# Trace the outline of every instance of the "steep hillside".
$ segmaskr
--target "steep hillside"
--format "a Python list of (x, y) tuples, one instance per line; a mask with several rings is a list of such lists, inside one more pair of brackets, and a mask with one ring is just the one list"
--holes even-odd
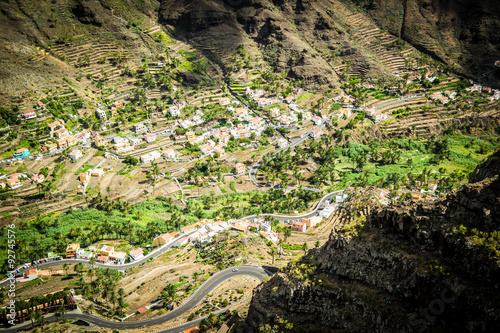
[[(89, 67), (97, 67), (96, 73), (102, 69), (107, 72), (119, 66), (100, 66), (107, 62), (111, 63), (113, 58), (123, 57), (122, 65), (133, 65), (141, 57), (155, 52), (155, 46), (138, 27), (152, 21), (155, 5), (155, 1), (69, 0), (36, 1), (18, 0), (0, 2), (0, 57), (2, 65), (0, 69), (0, 84), (4, 87), (0, 93), (0, 102), (6, 106), (14, 102), (19, 102), (22, 106), (24, 102), (33, 102), (46, 96), (49, 91), (64, 91), (70, 89), (75, 90), (79, 97), (84, 99), (93, 98), (95, 91), (90, 86), (92, 77), (96, 82), (100, 77), (85, 75), (92, 72)], [(69, 81), (76, 81), (71, 89)], [(96, 63), (102, 58), (101, 64)]]
[[(143, 0), (55, 0), (47, 1), (7, 0), (0, 3), (0, 83), (4, 89), (0, 93), (0, 103), (6, 106), (18, 103), (27, 105), (46, 96), (49, 91), (63, 94), (71, 90), (85, 101), (102, 97), (102, 92), (90, 85), (101, 80), (107, 88), (117, 91), (110, 98), (131, 96), (133, 81), (122, 77), (124, 83), (115, 79), (127, 68), (133, 71), (142, 65), (141, 60), (161, 56), (169, 49), (182, 64), (185, 60), (181, 54), (188, 52), (199, 52), (218, 66), (203, 69), (209, 76), (247, 82), (264, 72), (299, 81), (310, 89), (337, 90), (343, 81), (353, 77), (382, 81), (389, 85), (396, 84), (405, 73), (424, 69), (429, 65), (435, 68), (438, 64), (422, 57), (411, 45), (431, 55), (445, 64), (471, 76), (498, 85), (500, 74), (491, 66), (498, 57), (499, 2), (491, 0), (472, 1), (368, 0), (344, 1), (338, 0), (300, 1), (296, 2), (261, 0), (216, 1), (208, 0)], [(187, 79), (197, 85), (200, 79), (188, 74)]]
[(500, 83), (500, 70), (493, 71), (493, 63), (500, 58), (500, 40), (497, 33), (500, 28), (500, 2), (493, 0), (481, 0), (477, 1), (463, 0), (353, 0), (353, 2), (370, 14), (382, 28), (410, 43), (419, 49), (439, 59), (465, 73), (498, 87)]
[(469, 181), (471, 183), (479, 182), (487, 178), (496, 177), (500, 174), (500, 149), (486, 159), (482, 164), (478, 165), (474, 171), (470, 174)]
[(432, 203), (411, 203), (396, 207), (375, 207), (365, 221), (356, 218), (338, 234), (333, 233), (330, 239), (322, 248), (309, 251), (301, 261), (291, 264), (255, 290), (246, 322), (255, 328), (268, 324), (277, 326), (280, 331), (299, 332), (307, 326), (309, 332), (339, 331), (360, 332), (492, 332), (500, 330), (500, 292), (498, 284), (500, 277), (500, 255), (499, 216), (500, 180), (490, 180), (465, 186), (443, 200)]

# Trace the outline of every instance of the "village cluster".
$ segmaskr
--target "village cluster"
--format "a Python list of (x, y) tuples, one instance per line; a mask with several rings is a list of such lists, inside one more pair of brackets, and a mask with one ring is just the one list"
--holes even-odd
[(377, 201), (384, 205), (389, 205), (390, 202), (398, 200), (403, 194), (409, 194), (413, 200), (435, 200), (437, 196), (436, 193), (437, 193), (438, 185), (434, 183), (430, 183), (424, 188), (416, 187), (411, 191), (402, 191), (404, 190), (397, 191), (391, 194), (391, 191), (387, 189), (376, 188), (375, 191), (376, 194), (375, 197)]
[[(40, 276), (62, 275), (62, 271), (39, 270), (36, 265), (50, 260), (73, 259), (89, 260), (93, 258), (98, 263), (112, 265), (123, 265), (129, 262), (135, 262), (142, 259), (149, 253), (157, 251), (164, 247), (179, 247), (189, 244), (196, 247), (203, 247), (211, 243), (216, 235), (231, 230), (243, 233), (252, 232), (261, 236), (274, 246), (279, 248), (279, 235), (272, 228), (271, 220), (261, 217), (256, 217), (251, 219), (245, 218), (239, 220), (231, 219), (224, 221), (219, 219), (211, 220), (202, 220), (196, 223), (184, 227), (179, 231), (161, 234), (155, 237), (150, 245), (147, 245), (145, 249), (139, 247), (127, 252), (117, 250), (113, 246), (106, 244), (95, 244), (85, 248), (80, 247), (80, 243), (69, 243), (64, 254), (48, 253), (47, 258), (40, 259), (21, 267), (27, 269), (23, 275), (17, 278), (21, 282), (32, 280)], [(292, 231), (304, 233), (314, 227), (324, 219), (328, 219), (343, 201), (347, 198), (347, 194), (336, 195), (334, 202), (330, 203), (316, 215), (311, 217), (284, 221)]]
[[(354, 97), (343, 92), (330, 100), (342, 106), (330, 115), (315, 114), (302, 108), (294, 99), (302, 90), (298, 89), (288, 96), (274, 96), (270, 93), (261, 89), (254, 90), (247, 86), (245, 92), (246, 98), (268, 111), (272, 124), (250, 110), (239, 101), (229, 97), (221, 97), (218, 101), (219, 106), (226, 108), (232, 116), (226, 126), (209, 128), (195, 131), (194, 127), (205, 123), (202, 109), (197, 109), (192, 117), (183, 117), (182, 110), (188, 106), (187, 101), (181, 100), (168, 107), (160, 109), (159, 114), (168, 115), (177, 120), (170, 129), (154, 133), (147, 126), (150, 120), (134, 124), (128, 134), (105, 138), (86, 129), (74, 134), (66, 128), (64, 119), (58, 119), (47, 124), (51, 139), (42, 145), (40, 154), (46, 155), (59, 153), (68, 148), (72, 148), (67, 155), (71, 160), (76, 161), (84, 156), (82, 150), (75, 147), (77, 145), (89, 145), (91, 139), (96, 147), (108, 149), (112, 152), (125, 156), (129, 152), (156, 142), (160, 138), (170, 135), (176, 143), (188, 143), (198, 147), (203, 156), (211, 156), (217, 159), (223, 159), (227, 154), (227, 146), (231, 138), (238, 139), (259, 138), (267, 127), (291, 128), (310, 120), (315, 126), (305, 134), (314, 139), (324, 134), (322, 127), (332, 121), (349, 119), (357, 111), (365, 111), (367, 117), (375, 123), (387, 121), (392, 115), (378, 111), (375, 107), (364, 109), (358, 106)], [(43, 174), (15, 173), (8, 176), (1, 175), (0, 187), (16, 189), (22, 186), (23, 181), (30, 179), (33, 184), (42, 183), (46, 179)], [(162, 159), (177, 162), (182, 154), (173, 148), (165, 148), (150, 151), (146, 150), (139, 158), (140, 162), (146, 164)], [(95, 112), (96, 118), (106, 120), (118, 117), (119, 110), (124, 107), (123, 101), (115, 101), (109, 107), (98, 106)], [(96, 167), (77, 175), (81, 183), (76, 192), (83, 195), (91, 177), (100, 177), (105, 170)], [(465, 89), (470, 92), (478, 91), (487, 94), (489, 100), (500, 99), (500, 90), (490, 88), (471, 81), (471, 86)], [(457, 91), (446, 90), (432, 93), (427, 97), (445, 104), (457, 97)], [(37, 112), (43, 113), (46, 107), (42, 102), (38, 102), (36, 110), (21, 111), (18, 116), (26, 121), (37, 117)], [(28, 148), (18, 148), (11, 158), (0, 162), (11, 162), (16, 160), (35, 157)], [(416, 83), (423, 79), (433, 83), (438, 77), (427, 71), (424, 76), (416, 75)], [(280, 148), (286, 148), (290, 141), (284, 137), (276, 136), (273, 141)], [(358, 84), (358, 88), (375, 89), (371, 83)], [(245, 172), (244, 166), (236, 164), (237, 175)], [(175, 134), (176, 127), (185, 130), (182, 134)], [(241, 141), (239, 146), (246, 146)], [(414, 83), (411, 79), (407, 83)]]

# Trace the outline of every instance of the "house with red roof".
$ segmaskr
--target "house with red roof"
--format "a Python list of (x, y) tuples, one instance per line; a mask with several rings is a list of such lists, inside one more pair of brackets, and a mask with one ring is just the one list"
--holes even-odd
[(29, 111), (25, 111), (21, 113), (21, 116), (26, 120), (36, 118), (37, 115), (36, 114), (34, 110), (27, 110)]
[(139, 260), (144, 257), (143, 250), (142, 248), (136, 248), (136, 249), (129, 251), (129, 255), (131, 259), (135, 261)]
[(25, 271), (24, 276), (25, 280), (26, 279), (32, 280), (38, 277), (38, 270), (35, 268), (31, 269), (29, 269)]
[(293, 231), (302, 232), (306, 232), (306, 230), (307, 226), (305, 222), (294, 221), (292, 224), (291, 229)]

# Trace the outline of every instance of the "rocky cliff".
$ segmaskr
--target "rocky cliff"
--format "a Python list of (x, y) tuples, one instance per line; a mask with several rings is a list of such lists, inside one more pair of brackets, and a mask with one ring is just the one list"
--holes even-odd
[(471, 174), (469, 178), (469, 182), (472, 183), (479, 182), (487, 178), (496, 177), (500, 174), (500, 150), (493, 154), (485, 161), (476, 167), (476, 168)]
[(309, 251), (301, 261), (289, 265), (255, 290), (247, 320), (250, 327), (257, 328), (268, 324), (286, 332), (323, 332), (327, 331), (370, 332), (494, 332), (500, 330), (500, 219), (500, 180), (490, 179), (481, 183), (469, 184), (437, 202), (409, 202), (396, 207), (378, 207), (366, 218), (351, 222), (358, 225), (355, 229), (351, 227), (331, 235), (330, 239), (323, 247)]

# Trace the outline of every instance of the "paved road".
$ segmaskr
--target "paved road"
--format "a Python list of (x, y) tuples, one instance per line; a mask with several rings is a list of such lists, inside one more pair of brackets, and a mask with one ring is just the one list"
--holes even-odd
[[(322, 198), (317, 205), (315, 209), (311, 212), (305, 214), (292, 216), (272, 214), (259, 214), (258, 216), (270, 216), (280, 221), (291, 220), (295, 220), (305, 218), (309, 218), (317, 215), (330, 203), (331, 199), (345, 191), (340, 190), (329, 193)], [(251, 219), (257, 217), (256, 215), (251, 215), (244, 218)]]
[[(151, 258), (155, 258), (171, 249), (173, 244), (178, 239), (184, 237), (189, 234), (178, 235), (171, 243), (162, 246), (149, 253), (140, 260), (134, 262), (121, 265), (114, 265), (98, 263), (97, 262), (93, 265), (96, 267), (116, 269), (120, 271), (124, 271), (127, 269), (138, 266), (147, 261)], [(41, 269), (50, 267), (63, 265), (64, 263), (75, 264), (81, 262), (89, 265), (89, 260), (83, 259), (63, 259), (61, 260), (50, 260), (47, 262), (41, 263), (36, 266), (29, 267), (31, 268), (35, 267)], [(10, 280), (6, 279), (0, 283), (0, 288), (8, 285)], [(22, 268), (20, 272), (25, 272)]]
[[(266, 186), (266, 184), (259, 183), (256, 178), (256, 174), (258, 170), (262, 163), (258, 162), (251, 166), (249, 173), (249, 177), (255, 185), (259, 187), (269, 188), (271, 188)], [(303, 136), (305, 137), (301, 137), (294, 140), (291, 140), (290, 144), (283, 148), (278, 149), (275, 154), (276, 154), (281, 151), (301, 145), (310, 137), (306, 135)], [(320, 190), (312, 187), (306, 187), (301, 187), (304, 189), (316, 192), (320, 192)], [(317, 127), (322, 128), (326, 125), (324, 123)], [(294, 189), (298, 187), (296, 187), (290, 187), (286, 189)]]
[[(104, 327), (112, 329), (136, 329), (161, 324), (178, 317), (192, 309), (204, 299), (205, 295), (213, 291), (221, 284), (229, 279), (238, 276), (250, 276), (261, 280), (266, 276), (270, 276), (263, 268), (256, 266), (246, 266), (242, 265), (237, 267), (238, 271), (233, 272), (234, 267), (221, 271), (215, 274), (199, 287), (187, 301), (177, 308), (161, 316), (144, 320), (132, 322), (119, 322), (107, 320), (96, 316), (84, 313), (69, 313), (65, 315), (65, 319), (79, 319), (100, 327)], [(31, 329), (31, 324), (29, 321), (27, 325), (17, 326), (7, 329), (2, 329), (2, 331), (7, 333), (14, 332), (25, 329)], [(176, 327), (166, 331), (169, 332), (178, 332), (183, 330), (179, 327)], [(51, 323), (60, 319), (48, 316), (47, 321)], [(192, 322), (188, 325), (197, 325)]]
[[(120, 271), (125, 271), (126, 269), (138, 266), (145, 262), (151, 258), (155, 258), (171, 249), (173, 244), (178, 238), (182, 238), (190, 234), (183, 234), (174, 238), (174, 241), (151, 252), (138, 261), (121, 265), (113, 265), (97, 263), (93, 264), (96, 267), (116, 269)], [(305, 214), (292, 216), (272, 214), (260, 214), (260, 216), (271, 216), (281, 221), (284, 221), (290, 219), (298, 219), (311, 217), (316, 215), (328, 205), (328, 200), (341, 193), (343, 193), (343, 189), (326, 194), (319, 202), (313, 211)], [(89, 265), (89, 260), (83, 259), (64, 259), (56, 261), (51, 260), (45, 263), (41, 263), (36, 266), (39, 269), (48, 268), (54, 266), (59, 266), (65, 263), (74, 264), (80, 262)], [(10, 279), (6, 279), (0, 283), (0, 288), (8, 286)], [(257, 215), (250, 215), (243, 218), (251, 219), (257, 217)], [(26, 270), (21, 269), (21, 273)]]

